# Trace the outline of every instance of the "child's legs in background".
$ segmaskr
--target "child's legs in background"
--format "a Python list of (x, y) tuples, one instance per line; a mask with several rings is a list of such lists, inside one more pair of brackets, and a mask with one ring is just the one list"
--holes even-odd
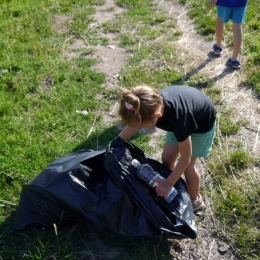
[(216, 42), (219, 47), (222, 45), (222, 41), (224, 29), (224, 24), (228, 22), (229, 21), (232, 9), (230, 8), (219, 6), (217, 4), (216, 8), (217, 10), (217, 14), (216, 31)]
[(244, 22), (245, 18), (246, 11), (247, 7), (243, 7), (239, 8), (234, 8), (232, 11), (230, 19), (233, 21), (233, 26), (232, 26), (234, 37), (233, 50), (233, 54), (231, 58), (233, 60), (237, 60), (240, 50), (242, 42), (242, 23)]
[(224, 23), (222, 19), (223, 18), (218, 17), (217, 19), (216, 26), (216, 43), (218, 47), (222, 46), (222, 41), (224, 29)]
[(237, 61), (240, 50), (242, 42), (242, 24), (240, 24), (233, 22), (233, 28), (232, 26), (234, 37), (233, 50), (233, 54), (231, 58), (231, 59), (235, 61), (236, 59)]

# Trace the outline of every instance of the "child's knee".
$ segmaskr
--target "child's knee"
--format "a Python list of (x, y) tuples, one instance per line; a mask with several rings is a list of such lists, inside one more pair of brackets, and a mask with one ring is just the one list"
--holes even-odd
[(162, 162), (165, 166), (166, 166), (171, 169), (174, 169), (175, 167), (175, 161), (172, 157), (167, 154), (162, 153), (162, 158), (161, 156)]

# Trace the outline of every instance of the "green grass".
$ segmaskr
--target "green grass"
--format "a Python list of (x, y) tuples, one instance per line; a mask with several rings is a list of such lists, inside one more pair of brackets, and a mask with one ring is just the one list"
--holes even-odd
[[(80, 223), (75, 226), (56, 230), (38, 229), (32, 228), (15, 234), (11, 233), (13, 220), (20, 196), (22, 185), (35, 177), (53, 160), (65, 154), (84, 148), (96, 150), (103, 149), (119, 132), (113, 123), (106, 122), (103, 116), (118, 99), (116, 91), (102, 86), (107, 76), (90, 69), (97, 61), (88, 57), (96, 44), (106, 45), (109, 40), (97, 33), (115, 32), (122, 47), (131, 54), (120, 74), (120, 86), (125, 87), (147, 84), (159, 89), (165, 86), (176, 84), (193, 85), (203, 90), (214, 102), (218, 111), (218, 130), (213, 151), (207, 162), (209, 173), (213, 180), (213, 185), (216, 190), (213, 197), (214, 213), (230, 240), (229, 243), (236, 248), (236, 254), (243, 259), (256, 259), (259, 255), (259, 208), (260, 186), (259, 179), (253, 179), (252, 169), (259, 166), (260, 158), (254, 158), (239, 140), (231, 142), (228, 150), (226, 146), (226, 138), (234, 136), (247, 122), (233, 122), (236, 111), (227, 109), (221, 98), (221, 92), (207, 76), (194, 74), (191, 67), (187, 74), (186, 58), (178, 56), (175, 43), (182, 35), (176, 25), (176, 21), (165, 12), (156, 10), (151, 0), (116, 0), (118, 5), (126, 8), (126, 12), (118, 15), (116, 21), (105, 22), (95, 32), (89, 28), (97, 7), (105, 3), (101, 0), (78, 0), (72, 1), (50, 0), (46, 1), (30, 0), (0, 2), (0, 46), (2, 51), (0, 55), (0, 199), (0, 225), (1, 229), (0, 248), (0, 259), (81, 259), (94, 257), (101, 258), (110, 255), (115, 259), (170, 259), (170, 253), (175, 247), (174, 241), (158, 241), (132, 240), (128, 238), (120, 238), (106, 230), (102, 230), (89, 223)], [(258, 4), (250, 1), (244, 31), (244, 45), (248, 58), (245, 69), (248, 80), (242, 83), (251, 85), (259, 92), (259, 14)], [(213, 12), (206, 9), (204, 1), (181, 1), (191, 8), (190, 16), (195, 19), (197, 30), (208, 38), (213, 37), (215, 24)], [(164, 137), (158, 136), (156, 148), (150, 144), (151, 136), (138, 134), (130, 140), (151, 156), (163, 147)], [(57, 15), (68, 15), (73, 17), (65, 22), (66, 32), (60, 35), (53, 29), (53, 18)], [(89, 48), (69, 49), (77, 39), (86, 42)], [(210, 188), (206, 187), (203, 194), (212, 194)], [(87, 115), (78, 114), (77, 110), (88, 111)], [(71, 57), (67, 54), (71, 51), (77, 54)], [(97, 98), (102, 95), (102, 102)], [(102, 245), (94, 245), (101, 241)], [(227, 30), (231, 29), (229, 24)]]
[[(78, 17), (83, 23), (88, 21), (90, 15), (96, 10), (92, 7), (80, 12), (75, 11), (87, 3), (83, 1), (78, 1), (76, 6), (69, 1), (12, 1), (1, 4), (1, 30), (0, 40), (3, 50), (0, 59), (0, 113), (1, 117), (0, 156), (1, 165), (0, 194), (1, 199), (14, 203), (18, 202), (22, 184), (34, 177), (55, 158), (65, 153), (70, 152), (84, 140), (92, 125), (94, 120), (101, 132), (101, 116), (96, 114), (96, 109), (108, 109), (109, 103), (105, 101), (98, 105), (99, 101), (94, 97), (99, 93), (104, 92), (101, 86), (105, 79), (105, 75), (88, 69), (96, 61), (89, 59), (66, 59), (63, 52), (65, 36), (59, 36), (52, 28), (51, 19), (56, 13), (71, 12)], [(2, 223), (5, 219), (6, 208), (0, 208)], [(88, 115), (84, 116), (77, 114), (76, 110), (88, 110)], [(81, 37), (77, 33), (73, 34), (71, 29), (71, 34), (75, 37)], [(108, 144), (107, 139), (102, 145)], [(87, 37), (91, 37), (90, 32)]]
[(232, 110), (224, 110), (226, 109), (222, 110), (220, 115), (218, 119), (219, 127), (219, 129), (222, 135), (225, 135), (236, 134), (240, 128), (240, 126), (239, 122), (233, 123), (231, 117), (233, 115)]

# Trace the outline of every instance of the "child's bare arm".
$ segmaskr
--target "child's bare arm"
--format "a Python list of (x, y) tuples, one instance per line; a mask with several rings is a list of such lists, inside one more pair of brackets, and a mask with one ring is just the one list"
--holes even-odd
[(208, 8), (211, 8), (215, 6), (217, 2), (217, 0), (209, 0), (208, 3)]
[(119, 135), (120, 138), (124, 141), (128, 140), (130, 138), (141, 129), (137, 128), (135, 128), (128, 126), (126, 126), (121, 132)]

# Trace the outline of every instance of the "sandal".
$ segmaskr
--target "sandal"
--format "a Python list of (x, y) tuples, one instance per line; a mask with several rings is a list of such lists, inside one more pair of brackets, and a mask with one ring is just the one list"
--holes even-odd
[(222, 53), (222, 48), (223, 50), (222, 46), (217, 46), (217, 44), (213, 44), (213, 45), (212, 49), (215, 55), (221, 55)]
[(227, 61), (227, 63), (231, 66), (233, 67), (231, 68), (238, 69), (242, 66), (241, 65), (240, 62), (238, 60), (234, 60), (234, 62), (230, 57)]
[(205, 209), (205, 205), (200, 194), (199, 193), (199, 198), (196, 200), (191, 200), (193, 208), (194, 213), (195, 212), (199, 210)]

